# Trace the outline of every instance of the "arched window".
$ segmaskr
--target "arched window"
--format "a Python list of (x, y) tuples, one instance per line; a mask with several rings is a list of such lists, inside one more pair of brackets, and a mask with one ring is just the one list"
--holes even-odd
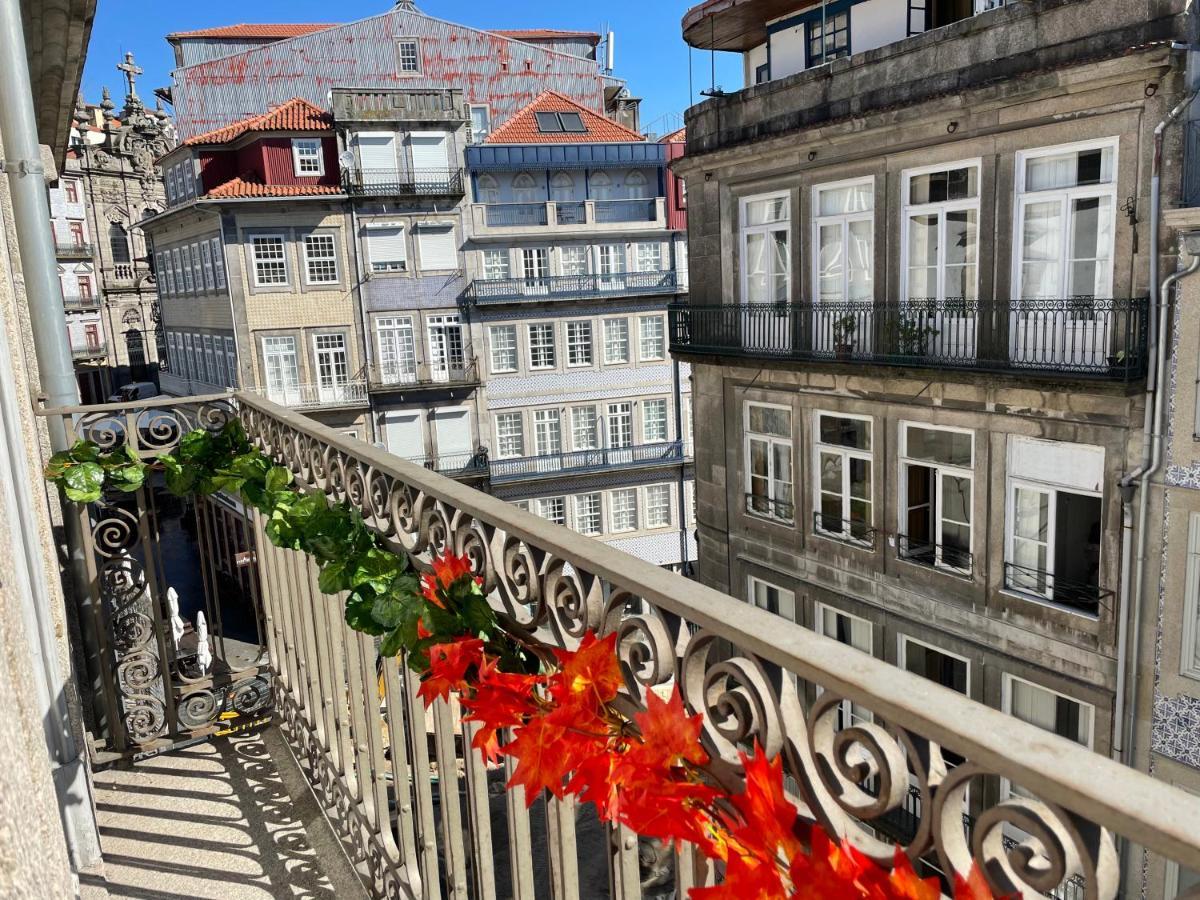
[(647, 178), (640, 172), (634, 171), (629, 173), (625, 180), (625, 184), (629, 199), (645, 199), (649, 197)]
[(590, 177), (589, 187), (592, 198), (596, 200), (610, 200), (613, 196), (613, 190), (611, 178), (605, 172), (598, 172)]
[(573, 178), (567, 172), (558, 172), (552, 177), (551, 186), (551, 199), (557, 202), (569, 202), (575, 200), (575, 186)]
[(134, 328), (130, 328), (124, 333), (129, 365), (135, 377), (139, 377), (146, 364), (145, 345), (144, 337), (140, 331)]
[(486, 173), (479, 176), (477, 180), (477, 188), (480, 202), (487, 204), (495, 204), (500, 202), (500, 191), (496, 179), (491, 175)]
[(532, 176), (527, 173), (520, 173), (513, 180), (512, 185), (513, 189), (514, 201), (518, 203), (533, 203), (537, 202), (536, 189), (536, 185)]
[(124, 227), (120, 223), (114, 222), (110, 224), (109, 231), (110, 250), (113, 263), (131, 263), (131, 257), (128, 236)]

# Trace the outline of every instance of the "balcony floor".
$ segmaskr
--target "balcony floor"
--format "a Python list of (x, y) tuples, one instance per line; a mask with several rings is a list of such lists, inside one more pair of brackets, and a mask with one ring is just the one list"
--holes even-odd
[(261, 900), (268, 898), (356, 898), (364, 895), (277, 730), (269, 725), (262, 733), (219, 739), (142, 761), (125, 770), (97, 772), (95, 786), (104, 861), (102, 871), (80, 875), (82, 900), (106, 898)]

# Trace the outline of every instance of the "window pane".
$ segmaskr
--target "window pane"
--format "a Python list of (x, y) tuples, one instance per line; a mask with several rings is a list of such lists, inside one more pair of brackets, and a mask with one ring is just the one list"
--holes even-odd
[(629, 361), (629, 348), (628, 319), (607, 319), (604, 323), (605, 345), (605, 364), (612, 364), (625, 363)]
[(749, 409), (749, 430), (754, 433), (774, 435), (790, 439), (792, 434), (790, 422), (791, 414), (789, 410), (750, 404)]
[(639, 319), (640, 359), (645, 360), (658, 360), (665, 358), (665, 328), (664, 319), (660, 316)]
[(1111, 183), (1113, 179), (1113, 148), (1098, 149), (1031, 158), (1026, 161), (1025, 190), (1030, 191), (1041, 191)]
[(972, 435), (968, 433), (922, 428), (918, 426), (908, 426), (906, 430), (906, 456), (915, 459), (922, 459), (962, 467), (970, 467), (972, 463)]
[(577, 450), (597, 449), (599, 445), (599, 439), (596, 409), (590, 406), (572, 408), (572, 449)]
[(751, 201), (745, 205), (746, 225), (751, 226), (768, 224), (778, 222), (786, 222), (789, 218), (789, 198), (785, 196)]
[(645, 528), (665, 527), (669, 525), (671, 516), (670, 507), (670, 489), (668, 485), (651, 485), (646, 488)]
[(819, 439), (821, 443), (847, 447), (867, 451), (871, 450), (871, 423), (865, 420), (826, 415), (821, 415), (819, 421)]
[(600, 534), (602, 530), (601, 511), (601, 495), (597, 493), (579, 495), (575, 499), (575, 529), (582, 534), (592, 536)]
[(568, 364), (572, 366), (589, 366), (593, 363), (592, 350), (592, 327), (591, 322), (568, 322), (566, 326), (567, 330), (568, 352)]
[(489, 338), (491, 350), (491, 368), (494, 373), (514, 372), (518, 369), (516, 325), (504, 325), (502, 326), (492, 326), (489, 330)]
[(521, 413), (499, 413), (496, 418), (498, 456), (503, 458), (524, 456), (523, 431)]
[(1063, 296), (1059, 279), (1061, 270), (1063, 227), (1060, 202), (1053, 201), (1044, 203), (1029, 203), (1024, 208), (1024, 221), (1022, 244), (1021, 295), (1025, 298), (1057, 298)]
[(665, 442), (668, 438), (667, 403), (666, 399), (644, 400), (642, 405), (643, 427), (643, 439), (645, 443)]
[(873, 187), (869, 182), (842, 187), (818, 190), (818, 214), (822, 216), (838, 215), (865, 212), (873, 209)]

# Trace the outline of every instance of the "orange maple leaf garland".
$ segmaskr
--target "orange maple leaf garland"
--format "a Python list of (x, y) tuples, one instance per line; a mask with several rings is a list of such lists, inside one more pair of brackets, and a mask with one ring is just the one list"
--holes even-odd
[[(691, 889), (691, 900), (933, 900), (942, 896), (937, 878), (920, 879), (899, 847), (891, 871), (883, 869), (846, 842), (833, 843), (820, 827), (798, 826), (796, 809), (785, 795), (781, 758), (770, 760), (757, 744), (752, 755), (741, 754), (746, 783), (740, 793), (730, 795), (714, 787), (702, 771), (710, 760), (700, 741), (702, 716), (688, 715), (676, 686), (667, 701), (648, 690), (645, 709), (628, 720), (611, 705), (624, 683), (616, 651), (616, 634), (600, 638), (588, 631), (575, 651), (553, 650), (557, 666), (535, 673), (503, 671), (489, 644), (474, 635), (455, 636), (428, 647), (429, 664), (418, 692), (427, 705), (457, 692), (467, 720), (480, 726), (471, 743), (491, 763), (508, 754), (517, 762), (509, 787), (522, 786), (531, 805), (544, 788), (560, 798), (569, 793), (594, 804), (602, 821), (619, 822), (641, 836), (695, 844), (707, 857), (724, 862), (724, 880), (719, 886)], [(445, 553), (433, 562), (433, 573), (422, 577), (422, 597), (442, 610), (461, 579), (476, 579), (468, 559)], [(969, 878), (955, 877), (956, 900), (993, 900), (984, 878), (975, 868)], [(501, 749), (497, 735), (506, 728), (513, 736)]]

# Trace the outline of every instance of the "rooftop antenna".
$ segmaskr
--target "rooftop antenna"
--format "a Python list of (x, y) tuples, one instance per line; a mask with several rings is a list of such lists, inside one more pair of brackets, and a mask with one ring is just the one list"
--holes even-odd
[(606, 74), (611, 74), (615, 67), (615, 35), (612, 30), (606, 28), (606, 37), (605, 60)]
[(715, 83), (715, 18), (710, 12), (709, 16), (710, 24), (710, 53), (711, 75), (711, 85), (710, 89), (700, 91), (701, 96), (710, 97), (715, 97), (724, 96), (725, 92)]

